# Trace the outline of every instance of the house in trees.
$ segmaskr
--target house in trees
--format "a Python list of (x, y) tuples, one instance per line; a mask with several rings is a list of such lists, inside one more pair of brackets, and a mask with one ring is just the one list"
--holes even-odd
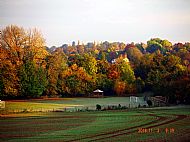
[(111, 63), (113, 64), (119, 61), (123, 61), (122, 60), (126, 62), (127, 63), (129, 63), (129, 60), (126, 54), (120, 54), (118, 58), (112, 60)]
[(102, 90), (96, 89), (98, 90), (93, 91), (91, 98), (92, 97), (99, 97), (97, 98), (102, 97), (104, 96), (104, 95)]

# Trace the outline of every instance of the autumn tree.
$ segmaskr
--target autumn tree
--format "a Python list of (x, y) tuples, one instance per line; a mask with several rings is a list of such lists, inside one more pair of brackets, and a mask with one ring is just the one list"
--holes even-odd
[(140, 53), (144, 53), (142, 54), (146, 53), (147, 44), (142, 43), (138, 43), (134, 45), (142, 52)]
[(77, 64), (77, 66), (82, 67), (84, 68), (86, 72), (90, 75), (95, 75), (97, 72), (97, 62), (95, 58), (90, 54), (86, 54), (88, 53), (80, 55), (75, 55), (72, 60), (71, 62), (71, 66), (73, 64)]
[(165, 48), (162, 44), (165, 42), (162, 42), (162, 40), (158, 38), (154, 38), (152, 39), (148, 41), (147, 40), (147, 45), (148, 45), (146, 49), (147, 52), (152, 53), (156, 52), (157, 51), (163, 53), (161, 54), (165, 54), (167, 51), (166, 46)]
[(135, 89), (133, 88), (135, 87), (134, 84), (135, 79), (134, 72), (131, 67), (128, 61), (127, 61), (122, 58), (118, 58), (116, 62), (117, 63), (112, 64), (110, 67), (108, 74), (108, 78), (114, 81), (114, 90), (116, 93), (116, 94), (121, 96), (122, 95), (125, 93), (130, 93), (134, 92)]
[(47, 76), (48, 84), (46, 88), (46, 92), (45, 90), (46, 95), (51, 96), (52, 96), (58, 95), (59, 92), (57, 87), (59, 79), (58, 77), (60, 73), (67, 68), (67, 61), (66, 57), (64, 53), (61, 49), (62, 48), (59, 48), (55, 50), (51, 55), (47, 56), (46, 61), (46, 66)]
[(136, 64), (134, 69), (135, 75), (138, 79), (139, 76), (142, 80), (146, 80), (148, 76), (149, 71), (150, 72), (153, 61), (154, 54), (148, 54), (144, 55), (141, 59), (140, 62), (139, 62)]
[(166, 40), (162, 40), (161, 42), (162, 46), (169, 50), (171, 50), (172, 46), (172, 43), (165, 39)]
[(59, 76), (59, 88), (60, 92), (64, 95), (64, 94), (68, 94), (74, 96), (76, 96), (80, 94), (86, 95), (90, 93), (94, 88), (95, 81), (92, 76), (87, 73), (86, 72), (84, 68), (82, 67), (77, 66), (77, 64), (74, 64), (62, 72)]
[(130, 65), (130, 63), (125, 61), (126, 60), (119, 60), (121, 61), (117, 61), (116, 65), (117, 65), (119, 73), (120, 73), (121, 79), (122, 80), (130, 84), (131, 82), (132, 84), (135, 80), (135, 77), (134, 72)]
[(116, 80), (120, 78), (120, 73), (118, 69), (116, 64), (111, 64), (109, 68), (108, 75), (107, 73), (108, 78), (115, 81)]
[(26, 30), (21, 27), (16, 26), (14, 25), (10, 25), (12, 26), (8, 26), (4, 29), (2, 29), (1, 40), (0, 39), (1, 48), (0, 57), (1, 63), (0, 68), (2, 76), (3, 88), (2, 90), (4, 95), (12, 96), (16, 96), (21, 94), (21, 88), (19, 71), (22, 66), (28, 61), (32, 61), (36, 64), (42, 64), (43, 62), (43, 57), (44, 59), (47, 54), (47, 52), (44, 48), (45, 44), (44, 40), (41, 35), (40, 32), (35, 29), (33, 30)]
[(2, 77), (3, 87), (1, 90), (2, 92), (2, 94), (7, 95), (15, 96), (19, 95), (20, 87), (19, 83), (18, 70), (22, 64), (24, 51), (23, 49), (26, 39), (26, 34), (23, 28), (20, 28), (16, 26), (9, 26), (2, 30), (1, 34), (0, 43), (1, 46), (0, 51), (1, 49), (0, 56), (0, 68)]
[(96, 84), (97, 88), (101, 89), (102, 90), (103, 90), (105, 95), (114, 95), (114, 76), (113, 78), (112, 74), (114, 70), (113, 64), (112, 66), (106, 59), (104, 52), (102, 52), (101, 57), (101, 59), (97, 61), (97, 69), (96, 80)]
[(179, 57), (172, 55), (165, 56), (161, 54), (152, 54), (150, 57), (150, 55), (140, 61), (142, 62), (138, 65), (137, 66), (136, 71), (136, 75), (144, 80), (146, 89), (153, 91), (155, 95), (162, 95), (167, 96), (174, 99), (175, 98), (176, 90), (179, 90), (175, 88), (178, 86), (174, 85), (182, 77), (183, 77), (186, 71), (186, 67), (181, 64), (181, 60)]
[(126, 54), (127, 52), (127, 58), (128, 56), (129, 60), (135, 63), (137, 63), (143, 55), (142, 54), (142, 53), (136, 46), (132, 44), (128, 44), (125, 49)]
[(126, 83), (123, 81), (118, 81), (118, 79), (115, 83), (114, 88), (115, 91), (118, 96), (121, 96), (125, 93), (126, 89)]
[(97, 74), (107, 74), (109, 71), (110, 63), (108, 63), (108, 62), (105, 58), (101, 58), (103, 59), (97, 61), (97, 66), (96, 64), (97, 70)]
[(126, 60), (122, 60), (122, 61), (118, 63), (119, 71), (121, 75), (121, 81), (125, 82), (125, 89), (126, 93), (135, 93), (135, 77), (134, 72), (129, 63), (129, 62), (124, 61)]

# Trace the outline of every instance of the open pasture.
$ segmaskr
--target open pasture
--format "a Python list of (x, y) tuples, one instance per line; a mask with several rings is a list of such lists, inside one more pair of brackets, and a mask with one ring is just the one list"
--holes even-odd
[[(130, 141), (128, 142), (149, 141), (166, 141), (183, 142), (190, 140), (190, 107), (180, 107), (170, 108), (170, 107), (151, 109), (146, 108), (138, 109), (116, 110), (104, 111), (70, 112), (33, 112), (11, 113), (7, 113), (7, 115), (1, 115), (0, 120), (1, 127), (0, 128), (0, 141), (65, 141), (69, 142), (70, 141), (110, 141), (123, 142)], [(61, 100), (55, 101), (56, 100), (46, 101), (47, 105), (52, 104), (61, 104)], [(71, 100), (67, 100), (69, 104), (74, 105)], [(43, 103), (45, 105), (42, 99), (37, 101)], [(35, 99), (35, 101), (30, 101), (30, 103), (34, 102), (37, 103)], [(78, 103), (79, 106), (83, 103)], [(78, 101), (83, 101), (79, 99)], [(19, 109), (19, 106), (16, 107)]]
[(129, 104), (131, 105), (130, 107), (137, 107), (140, 103), (140, 105), (144, 105), (146, 103), (143, 101), (143, 97), (139, 97), (138, 102), (136, 103), (130, 103), (129, 97), (109, 97), (105, 98), (62, 98), (54, 99), (56, 98), (50, 99), (44, 99), (24, 100), (20, 100), (6, 101), (5, 105), (6, 105), (5, 109), (1, 109), (0, 112), (0, 114), (6, 114), (24, 112), (39, 112), (58, 111), (66, 111), (64, 110), (71, 111), (75, 111), (78, 109), (85, 109), (87, 108), (91, 110), (95, 110), (96, 108), (96, 104), (99, 104), (103, 107), (101, 108), (106, 107), (109, 105), (113, 105), (117, 106), (119, 105), (129, 107)]

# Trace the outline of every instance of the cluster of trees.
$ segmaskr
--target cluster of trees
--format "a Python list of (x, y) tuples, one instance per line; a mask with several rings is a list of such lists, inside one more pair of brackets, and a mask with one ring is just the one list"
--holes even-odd
[(1, 31), (0, 42), (0, 94), (1, 98), (36, 98), (44, 95), (49, 96), (88, 96), (97, 88), (102, 89), (106, 95), (126, 96), (132, 93), (139, 93), (147, 91), (152, 91), (156, 95), (167, 96), (172, 103), (178, 100), (185, 103), (189, 103), (190, 99), (190, 43), (179, 43), (172, 45), (172, 43), (167, 40), (162, 40), (158, 38), (150, 39), (147, 44), (141, 43), (133, 44), (135, 43), (127, 44), (117, 42), (113, 43), (105, 42), (96, 44), (95, 42), (91, 44), (64, 45), (60, 47), (56, 47), (49, 48), (45, 46), (45, 43), (43, 38), (39, 31), (35, 29), (31, 30), (26, 30), (21, 27), (10, 25)]

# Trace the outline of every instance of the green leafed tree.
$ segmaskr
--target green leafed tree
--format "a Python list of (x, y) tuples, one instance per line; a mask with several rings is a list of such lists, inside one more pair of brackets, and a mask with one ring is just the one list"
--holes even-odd
[(85, 54), (81, 55), (77, 55), (75, 56), (75, 60), (72, 64), (76, 63), (78, 65), (76, 66), (82, 67), (84, 68), (86, 72), (90, 75), (95, 75), (97, 72), (97, 68), (98, 70), (97, 66), (97, 62), (95, 58), (90, 54)]
[(167, 40), (162, 40), (161, 45), (162, 43), (162, 46), (168, 49), (171, 49), (172, 45), (172, 43)]
[(46, 73), (44, 69), (42, 67), (35, 65), (33, 61), (28, 61), (24, 64), (23, 64), (20, 70), (20, 80), (21, 90), (22, 96), (32, 98), (40, 97), (43, 93), (46, 87), (47, 83)]
[(135, 63), (137, 63), (140, 59), (142, 57), (142, 53), (136, 46), (132, 46), (132, 47), (129, 45), (128, 44), (125, 50), (127, 54), (127, 56), (129, 59), (131, 61)]
[(173, 99), (175, 95), (176, 94), (180, 92), (181, 94), (182, 92), (183, 91), (176, 88), (180, 87), (176, 85), (176, 82), (180, 82), (179, 81), (185, 74), (187, 69), (186, 68), (186, 67), (181, 64), (181, 60), (179, 57), (172, 55), (167, 56), (159, 55), (155, 55), (153, 59), (153, 60), (150, 71), (148, 73), (146, 81), (146, 84), (150, 86), (153, 92), (158, 95), (162, 95), (167, 96)]
[(42, 36), (39, 31), (35, 29), (31, 30), (25, 30), (24, 28), (13, 25), (10, 25), (2, 29), (0, 40), (0, 63), (1, 81), (3, 84), (1, 89), (3, 93), (4, 96), (7, 96), (7, 98), (15, 97), (19, 97), (21, 94), (21, 90), (22, 90), (20, 82), (20, 70), (24, 65), (27, 61), (25, 59), (29, 60), (35, 64), (42, 63), (43, 60), (46, 56), (48, 54), (44, 47), (45, 46), (45, 42)]
[(63, 71), (62, 72), (59, 76), (58, 86), (59, 90), (59, 92), (63, 95), (67, 94), (68, 95), (74, 96), (81, 95), (87, 95), (92, 92), (95, 86), (95, 80), (91, 75), (87, 74), (83, 67), (79, 67), (75, 64), (72, 65), (72, 66)]
[(161, 44), (166, 42), (162, 42), (162, 40), (158, 38), (154, 38), (152, 39), (148, 41), (147, 40), (147, 45), (148, 45), (146, 49), (147, 52), (151, 53), (155, 53), (157, 51), (163, 53), (161, 54), (165, 54), (167, 51), (167, 49)]
[(129, 63), (123, 60), (122, 61), (118, 63), (119, 73), (120, 71), (121, 80), (125, 81), (130, 84), (131, 82), (132, 84), (135, 80), (135, 77), (134, 72)]
[(116, 63), (116, 67), (118, 74), (118, 76), (115, 81), (114, 88), (114, 89), (118, 96), (119, 95), (124, 95), (124, 93), (134, 93), (136, 89), (135, 88), (135, 77), (134, 72), (129, 63), (130, 62), (127, 62), (121, 58), (122, 59), (118, 59)]
[(67, 68), (66, 59), (65, 55), (61, 49), (56, 49), (58, 50), (54, 51), (51, 55), (47, 56), (46, 61), (46, 66), (47, 76), (48, 84), (46, 88), (45, 94), (49, 96), (52, 96), (59, 95), (58, 87), (57, 87), (59, 79), (58, 77), (61, 72)]

